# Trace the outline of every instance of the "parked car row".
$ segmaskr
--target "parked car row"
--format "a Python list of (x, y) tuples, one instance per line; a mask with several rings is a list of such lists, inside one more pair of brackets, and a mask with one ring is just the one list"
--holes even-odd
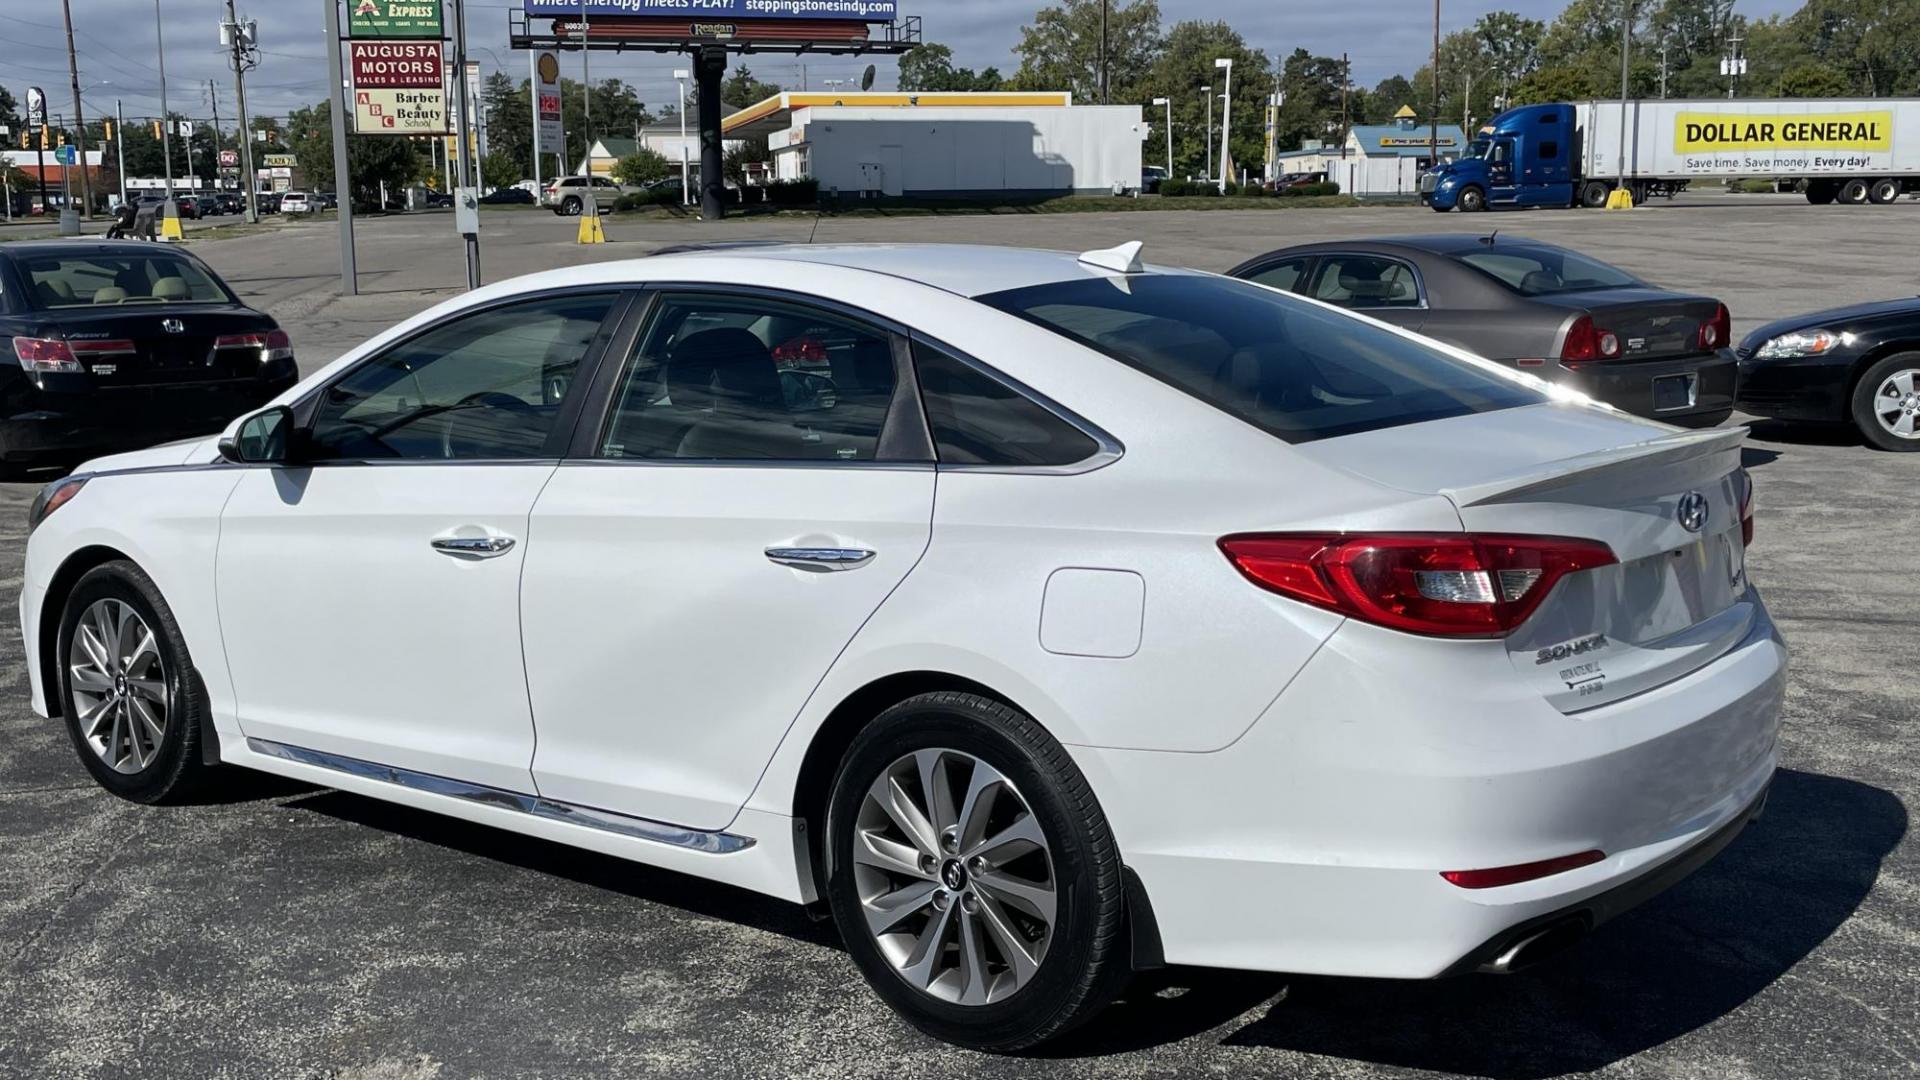
[[(533, 274), (443, 302), (294, 384), (290, 342), (188, 254), (136, 245), (30, 244), (0, 249), (18, 388), (63, 436), (115, 402), (136, 401), (149, 419), (219, 402), (223, 431), (97, 460), (43, 489), (31, 512), (20, 616), (33, 709), (65, 724), (83, 766), (109, 792), (150, 803), (218, 786), (217, 761), (424, 808), (805, 903), (831, 919), (875, 993), (920, 1029), (962, 1045), (1008, 1052), (1058, 1036), (1106, 1006), (1134, 970), (1173, 964), (1396, 979), (1516, 970), (1540, 962), (1714, 858), (1763, 809), (1776, 764), (1786, 647), (1745, 567), (1756, 519), (1740, 429), (1680, 430), (1646, 417), (1717, 421), (1751, 379), (1854, 379), (1890, 435), (1913, 440), (1916, 366), (1885, 305), (1775, 323), (1731, 349), (1726, 307), (1547, 244), (1469, 235), (1300, 245), (1216, 274), (1146, 264), (1139, 243), (1077, 254), (974, 247), (727, 244)], [(636, 700), (632, 657), (650, 669)]]

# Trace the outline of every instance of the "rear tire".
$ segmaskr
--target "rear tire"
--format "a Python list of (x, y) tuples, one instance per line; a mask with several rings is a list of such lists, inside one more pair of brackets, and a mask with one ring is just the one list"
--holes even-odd
[(184, 637), (154, 582), (131, 561), (113, 561), (95, 568), (81, 577), (66, 600), (56, 644), (63, 718), (81, 763), (103, 788), (130, 801), (152, 804), (187, 800), (205, 785), (213, 769), (202, 761), (200, 736), (207, 706), (195, 679)]
[(1849, 205), (1858, 205), (1865, 204), (1869, 197), (1869, 188), (1867, 182), (1861, 179), (1852, 179), (1843, 183), (1839, 190), (1837, 198), (1839, 202)]
[(1834, 202), (1838, 192), (1838, 186), (1835, 182), (1828, 180), (1808, 180), (1805, 186), (1805, 197), (1810, 204), (1819, 205), (1827, 205)]
[(1485, 211), (1487, 207), (1487, 199), (1484, 191), (1476, 185), (1469, 185), (1461, 190), (1457, 198), (1457, 206), (1463, 212), (1473, 213)]
[(1855, 425), (1870, 444), (1882, 450), (1901, 452), (1920, 452), (1920, 352), (1901, 352), (1881, 359), (1865, 371), (1854, 388), (1851, 411)]
[(840, 764), (827, 814), (827, 899), (850, 954), (876, 993), (917, 1028), (936, 1038), (980, 1050), (1010, 1053), (1055, 1037), (1103, 1009), (1128, 977), (1121, 859), (1107, 823), (1083, 775), (1059, 743), (1029, 717), (1002, 703), (970, 693), (936, 691), (893, 705), (858, 735)]
[(1872, 182), (1869, 188), (1868, 197), (1869, 202), (1881, 205), (1890, 204), (1896, 201), (1901, 194), (1899, 181), (1891, 179), (1880, 179)]
[(1591, 209), (1599, 209), (1604, 207), (1612, 187), (1603, 181), (1591, 180), (1583, 185), (1580, 191), (1580, 203), (1583, 207)]

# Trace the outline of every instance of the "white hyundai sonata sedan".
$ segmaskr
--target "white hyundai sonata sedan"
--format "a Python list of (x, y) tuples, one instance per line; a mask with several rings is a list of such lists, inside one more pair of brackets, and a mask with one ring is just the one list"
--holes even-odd
[(218, 438), (100, 459), (45, 489), (35, 506), (20, 608), (36, 711), (64, 720), (82, 763), (109, 791), (140, 802), (183, 797), (229, 765), (259, 769), (699, 876), (829, 910), (873, 990), (921, 1029), (965, 1045), (1007, 1051), (1049, 1038), (1101, 1008), (1135, 969), (1167, 964), (1405, 978), (1513, 968), (1536, 960), (1709, 860), (1759, 811), (1774, 769), (1786, 650), (1743, 566), (1752, 510), (1739, 430), (1686, 432), (1619, 414), (1379, 323), (1247, 282), (1141, 264), (1132, 245), (1081, 255), (969, 247), (789, 247), (688, 253), (554, 271), (486, 287), (408, 320), (330, 365)]

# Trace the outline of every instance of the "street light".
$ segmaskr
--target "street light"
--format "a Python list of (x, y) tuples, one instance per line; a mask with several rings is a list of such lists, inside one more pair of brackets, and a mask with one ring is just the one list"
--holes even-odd
[(690, 76), (689, 69), (676, 69), (673, 73), (679, 93), (677, 110), (680, 128), (680, 154), (682, 161), (682, 196), (683, 206), (689, 205), (690, 192), (688, 147), (686, 139), (686, 128), (685, 115), (686, 103), (685, 82)]
[(1616, 188), (1609, 194), (1606, 209), (1631, 209), (1633, 204), (1632, 196), (1625, 183), (1626, 145), (1626, 135), (1628, 120), (1628, 91), (1630, 30), (1633, 19), (1633, 0), (1628, 0), (1623, 6), (1621, 34), (1621, 79), (1620, 124), (1618, 151), (1619, 155)]
[(1165, 138), (1166, 143), (1167, 179), (1172, 180), (1172, 159), (1171, 122), (1171, 109), (1170, 98), (1165, 97), (1153, 98), (1151, 104), (1165, 107), (1166, 113)]
[(1223, 195), (1230, 178), (1227, 175), (1230, 158), (1229, 138), (1230, 128), (1231, 78), (1233, 63), (1232, 58), (1217, 58), (1215, 62), (1215, 69), (1224, 69), (1225, 73), (1222, 113), (1221, 162), (1220, 190)]
[(1206, 136), (1206, 156), (1202, 179), (1211, 179), (1213, 166), (1212, 131), (1213, 131), (1212, 110), (1213, 96), (1211, 84), (1202, 87), (1206, 102), (1207, 114), (1207, 120), (1205, 128)]

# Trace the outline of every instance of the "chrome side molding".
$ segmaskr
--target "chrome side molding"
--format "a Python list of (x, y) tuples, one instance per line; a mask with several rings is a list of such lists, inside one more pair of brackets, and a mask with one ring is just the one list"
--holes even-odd
[(255, 753), (429, 793), (519, 812), (527, 815), (710, 854), (732, 854), (754, 846), (755, 839), (725, 832), (708, 832), (443, 777), (316, 750), (250, 737), (246, 745)]

